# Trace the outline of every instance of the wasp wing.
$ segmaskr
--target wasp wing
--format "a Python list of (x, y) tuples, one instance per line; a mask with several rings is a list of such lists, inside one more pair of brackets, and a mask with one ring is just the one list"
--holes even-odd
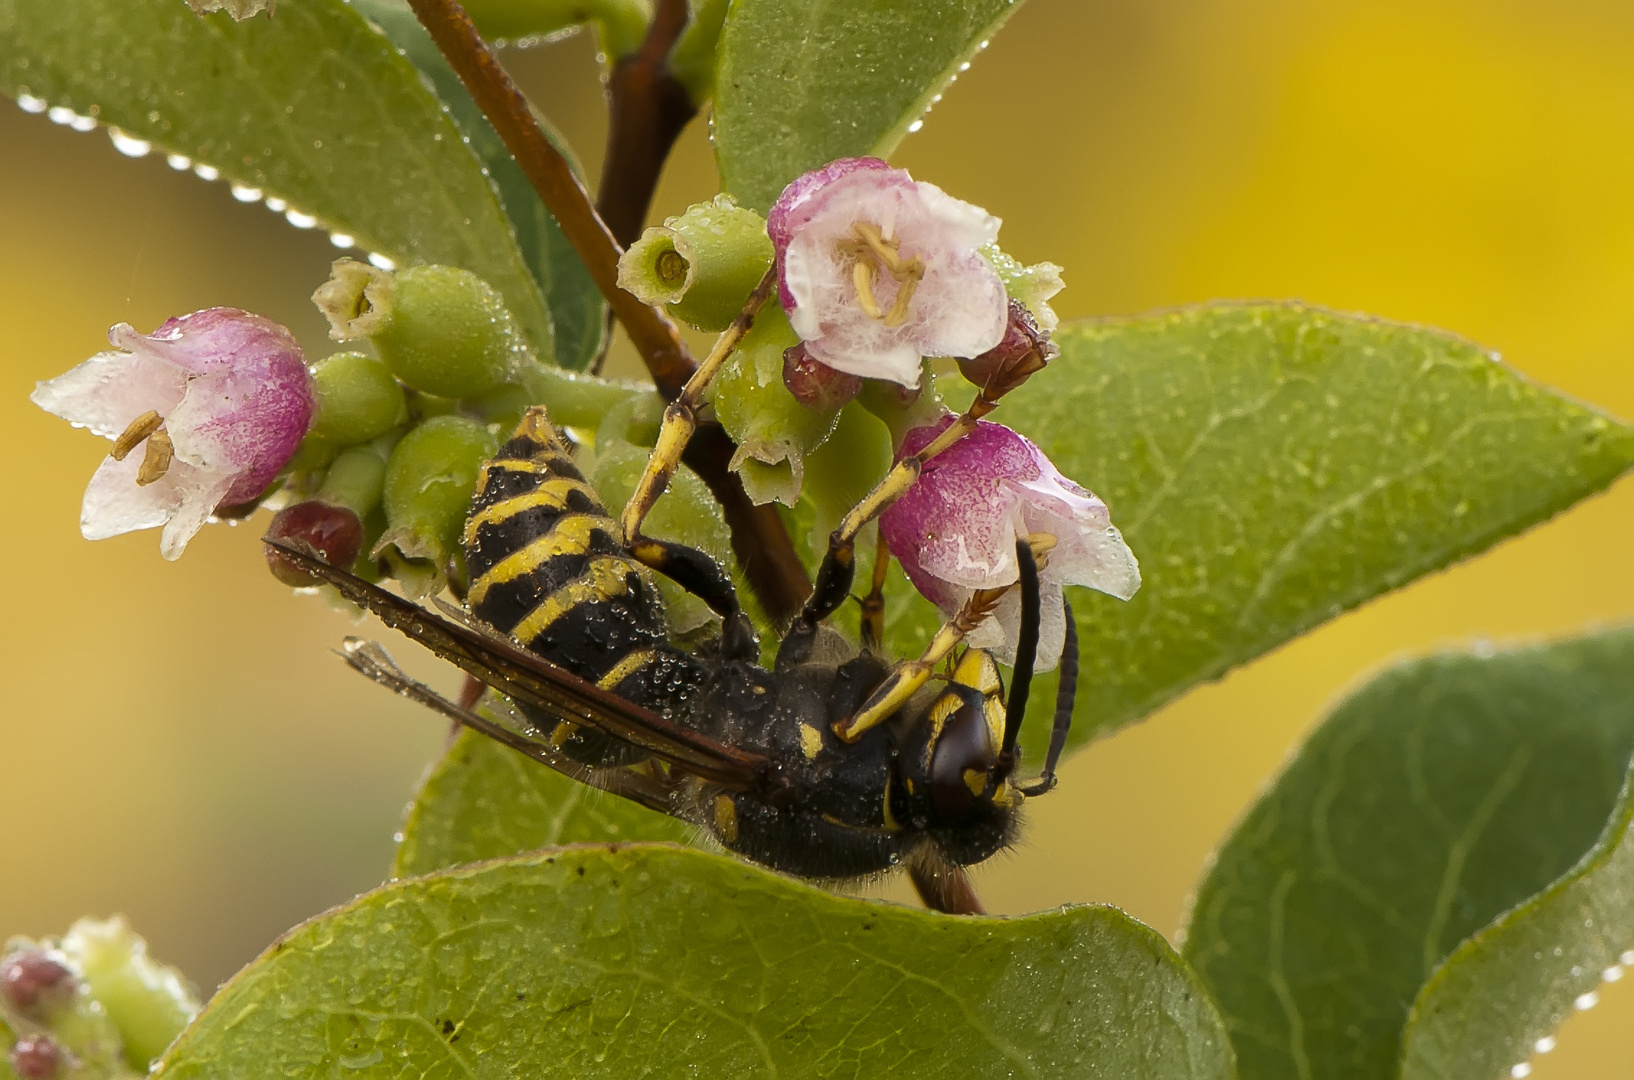
[(641, 749), (698, 778), (730, 788), (742, 790), (764, 788), (776, 772), (771, 759), (720, 743), (607, 691), (503, 639), (439, 615), (332, 565), (298, 547), (268, 538), (263, 542), (316, 579), (335, 587), (346, 599), (372, 612), (389, 627), (398, 630), (510, 698), (566, 720), (588, 726)]

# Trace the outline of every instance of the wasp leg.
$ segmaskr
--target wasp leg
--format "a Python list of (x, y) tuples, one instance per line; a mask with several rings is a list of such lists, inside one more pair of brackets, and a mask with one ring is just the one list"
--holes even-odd
[(446, 699), (430, 688), (406, 675), (378, 643), (348, 638), (340, 655), (353, 669), (394, 692), (427, 707), (524, 755), (570, 778), (666, 814), (675, 813), (676, 802), (664, 785), (656, 783), (651, 772), (643, 774), (627, 769), (593, 769), (571, 759), (551, 744), (536, 742), (482, 715)]
[[(973, 630), (990, 615), (1001, 598), (1015, 583), (995, 588), (977, 590), (956, 614), (942, 625), (918, 660), (898, 662), (887, 677), (855, 714), (834, 724), (832, 729), (845, 742), (854, 742), (867, 730), (882, 722), (898, 710), (929, 680), (935, 668)], [(1053, 537), (1039, 536), (1017, 540), (1017, 557), (1023, 566), (1036, 565), (1037, 559), (1053, 546)]]
[(1064, 601), (1065, 629), (1065, 642), (1059, 668), (1059, 683), (1051, 736), (1045, 761), (1038, 777), (1033, 783), (1020, 787), (1023, 794), (1030, 797), (1043, 794), (1053, 789), (1057, 783), (1055, 771), (1072, 724), (1078, 681), (1080, 657), (1077, 629), (1070, 604)]
[(885, 537), (881, 531), (878, 537), (870, 592), (858, 602), (861, 608), (860, 631), (863, 648), (870, 652), (878, 653), (883, 651), (884, 617), (884, 606), (883, 589), (890, 563), (891, 555)]
[(698, 424), (697, 411), (709, 386), (752, 325), (756, 316), (769, 297), (776, 278), (774, 267), (764, 275), (731, 325), (721, 334), (708, 357), (693, 373), (678, 395), (666, 408), (656, 446), (620, 520), (625, 542), (633, 547), (642, 537), (641, 527), (647, 515), (666, 489)]
[(704, 601), (723, 620), (722, 651), (727, 659), (755, 659), (759, 652), (758, 639), (751, 622), (741, 607), (734, 585), (721, 566), (709, 555), (697, 549), (675, 542), (636, 537), (627, 544), (627, 550), (634, 559), (675, 582), (689, 593)]

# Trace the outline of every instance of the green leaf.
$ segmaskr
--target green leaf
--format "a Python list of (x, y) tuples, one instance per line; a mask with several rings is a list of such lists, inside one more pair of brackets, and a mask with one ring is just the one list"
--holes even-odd
[[(1081, 633), (1083, 665), (1074, 739), (1080, 741), (1127, 725), (1200, 682), (1215, 678), (1354, 606), (1509, 537), (1605, 487), (1634, 463), (1634, 428), (1524, 380), (1477, 346), (1445, 333), (1290, 304), (1210, 305), (1156, 316), (1075, 326), (1058, 332), (1062, 357), (1005, 401), (994, 417), (1032, 437), (1063, 472), (1101, 495), (1140, 562), (1144, 585), (1128, 603), (1080, 589), (1070, 591)], [(1035, 690), (1031, 718), (1040, 736), (1053, 703), (1053, 676)]]
[(175, 1080), (209, 1076), (486, 1077), (986, 1077), (1226, 1078), (1231, 1055), (1218, 1019), (1194, 977), (1159, 935), (1112, 908), (1080, 907), (1017, 919), (958, 918), (835, 896), (719, 856), (661, 845), (563, 849), (391, 884), (294, 930), (222, 989), (161, 1065), (159, 1075)]
[(235, 23), (225, 14), (197, 17), (179, 0), (0, 0), (0, 91), (65, 107), (220, 172), (221, 177), (283, 200), (325, 228), (352, 236), (363, 250), (382, 253), (401, 263), (422, 260), (466, 267), (499, 289), (541, 353), (550, 354), (550, 316), (521, 256), (495, 190), (457, 128), (411, 64), (342, 0), (284, 0), (274, 16)]
[(736, 0), (728, 13), (718, 50), (713, 133), (724, 190), (763, 214), (791, 179), (837, 158), (862, 155), (887, 156), (937, 96), (1020, 5), (1020, 0)]
[(1634, 630), (1502, 654), (1448, 654), (1405, 665), (1378, 678), (1341, 705), (1322, 725), (1227, 841), (1198, 891), (1184, 950), (1212, 990), (1228, 1023), (1244, 1078), (1323, 1077), (1369, 1080), (1396, 1075), (1408, 1010), (1426, 982), (1410, 1045), (1411, 1076), (1468, 1076), (1491, 1080), (1523, 1057), (1523, 1044), (1541, 1033), (1634, 936), (1634, 868), (1617, 849), (1630, 821), (1625, 781), (1634, 749)]
[[(1634, 771), (1631, 767), (1610, 820), (1587, 855), (1544, 892), (1508, 912), (1456, 949), (1419, 993), (1407, 1020), (1402, 1075), (1409, 1080), (1495, 1077), (1528, 1057), (1538, 1039), (1552, 1033), (1577, 1002), (1592, 1005), (1597, 983), (1616, 966), (1619, 979), (1634, 941), (1634, 847), (1627, 842), (1634, 823)], [(1622, 690), (1622, 708), (1634, 712), (1634, 693)], [(1579, 782), (1574, 776), (1560, 778), (1565, 789)]]
[[(420, 71), (428, 77), (495, 184), (525, 260), (549, 307), (554, 337), (555, 363), (566, 368), (583, 371), (600, 351), (604, 335), (606, 305), (593, 279), (524, 173), (410, 9), (397, 0), (352, 0), (352, 6), (371, 19)], [(564, 140), (543, 117), (534, 116), (550, 140), (571, 161), (572, 155)]]
[(571, 843), (664, 840), (686, 841), (696, 831), (683, 823), (568, 778), (478, 734), (467, 731), (460, 734), (425, 779), (407, 815), (393, 869), (394, 878), (421, 875), (456, 865)]

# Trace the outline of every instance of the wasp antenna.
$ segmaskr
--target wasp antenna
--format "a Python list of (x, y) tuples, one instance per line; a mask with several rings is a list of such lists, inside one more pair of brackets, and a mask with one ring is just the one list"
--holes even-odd
[(1078, 682), (1080, 658), (1078, 635), (1074, 616), (1070, 603), (1064, 600), (1065, 635), (1063, 650), (1059, 666), (1059, 681), (1055, 711), (1050, 741), (1045, 761), (1037, 779), (1021, 789), (1024, 795), (1034, 797), (1051, 791), (1058, 784), (1055, 770), (1063, 750), (1073, 720)]
[(1016, 745), (1028, 702), (1037, 649), (1041, 618), (1041, 603), (1037, 561), (1027, 537), (1017, 541), (1016, 553), (1020, 574), (1020, 628), (1010, 690), (1007, 701), (1003, 741), (992, 770), (992, 782), (995, 786), (1008, 777), (1016, 763)]

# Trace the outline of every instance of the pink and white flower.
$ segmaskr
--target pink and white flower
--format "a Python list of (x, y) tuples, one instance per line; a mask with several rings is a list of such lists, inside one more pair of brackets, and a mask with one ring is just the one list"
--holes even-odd
[[(1040, 574), (1042, 614), (1036, 669), (1049, 670), (1057, 665), (1064, 643), (1063, 585), (1081, 585), (1128, 600), (1140, 585), (1138, 562), (1112, 523), (1105, 503), (1060, 473), (1036, 445), (1003, 425), (981, 420), (973, 432), (925, 463), (917, 483), (886, 510), (879, 521), (885, 540), (918, 590), (950, 616), (978, 589), (1010, 585), (1020, 577), (1014, 551), (1019, 538), (1047, 534), (1055, 543)], [(989, 618), (966, 638), (972, 646), (991, 649), (1006, 662), (1012, 660), (1019, 633), (1019, 594), (1012, 589)], [(950, 417), (907, 434), (898, 458), (917, 453), (952, 422)]]
[(1005, 333), (1008, 309), (1005, 288), (995, 268), (978, 250), (996, 238), (1001, 220), (875, 158), (844, 158), (799, 177), (785, 189), (768, 215), (768, 229), (778, 261), (780, 300), (812, 359), (844, 373), (917, 387), (924, 357), (975, 357), (997, 346)]
[(121, 322), (109, 331), (116, 350), (100, 353), (61, 376), (38, 384), (30, 399), (49, 412), (116, 442), (94, 475), (82, 502), (81, 529), (87, 539), (100, 539), (135, 530), (163, 526), (161, 554), (173, 561), (218, 507), (246, 503), (259, 496), (293, 455), (312, 421), (314, 400), (301, 350), (287, 330), (270, 320), (232, 308), (213, 308), (169, 320), (148, 336)]

